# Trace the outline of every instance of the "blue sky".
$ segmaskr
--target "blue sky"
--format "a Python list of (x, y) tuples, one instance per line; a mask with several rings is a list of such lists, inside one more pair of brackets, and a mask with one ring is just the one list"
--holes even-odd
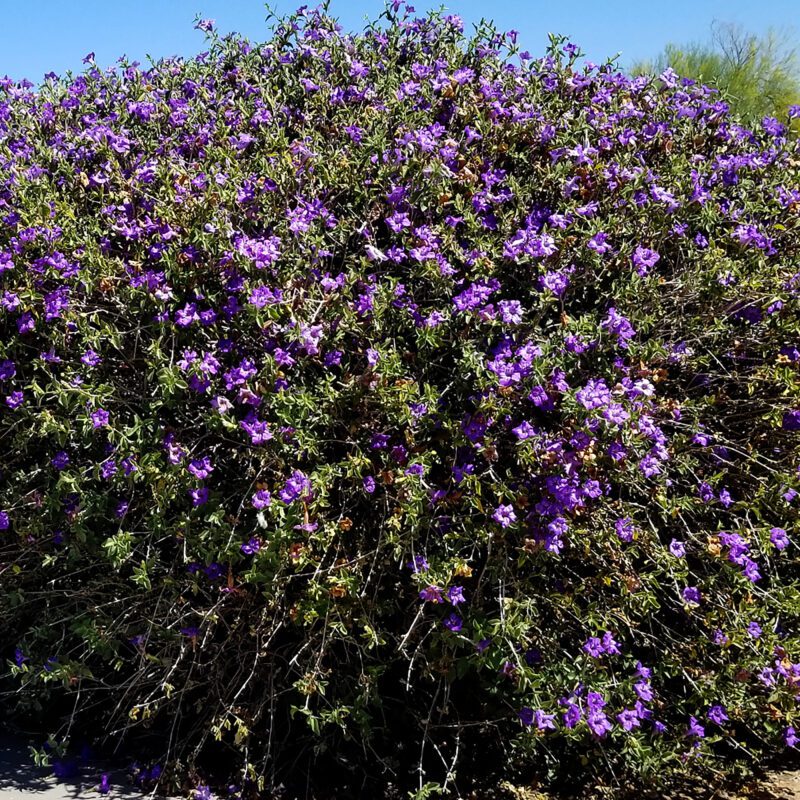
[[(143, 61), (148, 54), (156, 58), (174, 55), (190, 56), (204, 49), (202, 34), (192, 28), (195, 14), (215, 19), (221, 32), (237, 31), (257, 42), (265, 38), (265, 4), (259, 0), (0, 0), (0, 74), (39, 83), (46, 72), (81, 71), (83, 56), (93, 50), (99, 66), (109, 66), (121, 55)], [(501, 30), (518, 29), (522, 47), (537, 55), (545, 48), (547, 32), (564, 33), (583, 48), (589, 58), (598, 62), (620, 51), (623, 66), (655, 54), (668, 42), (706, 40), (713, 19), (736, 22), (759, 34), (771, 26), (783, 30), (789, 28), (800, 39), (800, 0), (577, 0), (502, 0), (492, 3), (469, 0), (450, 0), (444, 7), (463, 17), (467, 25), (483, 16), (494, 19)], [(331, 11), (349, 31), (361, 29), (366, 17), (375, 18), (383, 7), (382, 0), (331, 0)], [(280, 13), (294, 10), (302, 1), (273, 0), (272, 7)], [(440, 5), (434, 2), (415, 2), (417, 13)]]

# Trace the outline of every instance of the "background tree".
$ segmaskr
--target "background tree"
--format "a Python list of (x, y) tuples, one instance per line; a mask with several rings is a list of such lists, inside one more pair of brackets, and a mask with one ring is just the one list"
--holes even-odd
[(733, 23), (714, 22), (709, 42), (684, 45), (669, 44), (654, 60), (636, 63), (631, 69), (634, 74), (658, 74), (667, 67), (672, 67), (678, 74), (716, 86), (726, 94), (734, 112), (749, 120), (759, 120), (765, 116), (783, 117), (790, 105), (800, 103), (800, 65), (797, 48), (791, 35), (770, 29), (762, 36), (750, 33)]

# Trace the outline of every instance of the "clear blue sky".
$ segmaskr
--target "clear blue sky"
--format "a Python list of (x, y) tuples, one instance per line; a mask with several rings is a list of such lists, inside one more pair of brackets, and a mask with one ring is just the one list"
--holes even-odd
[[(221, 32), (238, 31), (255, 42), (265, 39), (265, 4), (259, 0), (0, 0), (0, 73), (16, 79), (27, 78), (38, 84), (48, 71), (82, 70), (82, 56), (94, 50), (98, 66), (110, 66), (121, 54), (143, 62), (148, 54), (156, 58), (174, 55), (190, 56), (204, 49), (202, 34), (192, 28), (195, 14), (215, 19)], [(472, 0), (451, 0), (446, 5), (447, 11), (461, 15), (468, 25), (484, 16), (495, 20), (501, 30), (518, 29), (522, 47), (537, 55), (544, 50), (547, 32), (564, 33), (583, 48), (589, 58), (598, 62), (620, 51), (623, 66), (655, 54), (668, 42), (706, 40), (712, 19), (736, 22), (759, 34), (771, 26), (784, 30), (790, 27), (796, 39), (800, 38), (800, 0), (499, 0), (495, 3)], [(360, 30), (366, 17), (375, 18), (383, 7), (381, 0), (331, 0), (331, 11), (348, 30)], [(282, 13), (303, 5), (301, 1), (273, 0), (272, 7)], [(417, 2), (417, 13), (439, 6), (434, 2)]]

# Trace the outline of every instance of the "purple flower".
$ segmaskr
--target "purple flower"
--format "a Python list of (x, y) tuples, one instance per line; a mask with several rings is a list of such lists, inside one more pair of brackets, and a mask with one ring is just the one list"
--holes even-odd
[(748, 635), (755, 639), (761, 638), (762, 632), (762, 628), (755, 620), (749, 623), (747, 629)]
[(555, 714), (546, 714), (542, 709), (538, 709), (533, 712), (533, 722), (538, 730), (556, 729), (555, 720)]
[(8, 513), (5, 511), (0, 511), (0, 531), (4, 530), (8, 530), (10, 526), (10, 519)]
[(591, 410), (603, 407), (611, 402), (612, 398), (610, 390), (603, 380), (590, 380), (586, 385), (576, 392), (576, 398), (587, 410)]
[(282, 293), (280, 289), (272, 289), (266, 286), (257, 286), (252, 291), (249, 300), (250, 304), (258, 308), (264, 308), (265, 306), (280, 303), (282, 299)]
[(201, 506), (207, 502), (209, 495), (209, 490), (205, 487), (199, 487), (201, 488), (187, 490), (192, 501), (192, 505), (195, 507)]
[(700, 497), (703, 502), (707, 503), (711, 502), (714, 498), (714, 494), (713, 489), (707, 482), (701, 482), (698, 487), (698, 493)]
[(730, 639), (724, 632), (719, 629), (715, 631), (713, 638), (713, 642), (719, 646), (723, 646), (729, 643)]
[(270, 492), (264, 489), (260, 489), (255, 492), (252, 498), (251, 502), (254, 508), (261, 510), (267, 507), (271, 504), (271, 496)]
[(606, 631), (601, 638), (597, 637), (591, 637), (587, 640), (582, 649), (594, 658), (599, 658), (602, 654), (615, 655), (620, 655), (621, 651), (617, 642), (610, 631)]
[(94, 428), (97, 429), (108, 425), (109, 421), (109, 413), (101, 408), (91, 413), (91, 418)]
[(800, 430), (800, 409), (785, 412), (782, 419), (782, 426), (784, 430), (792, 431), (796, 431)]
[(22, 391), (13, 391), (5, 398), (5, 402), (9, 409), (15, 410), (21, 406), (24, 400), (24, 395)]
[(720, 726), (722, 726), (725, 722), (729, 720), (725, 708), (721, 705), (712, 705), (707, 712), (707, 716), (710, 721)]
[(463, 626), (463, 621), (459, 615), (453, 612), (447, 617), (443, 621), (444, 626), (453, 632), (460, 632)]
[(241, 545), (241, 550), (244, 554), (248, 555), (252, 555), (260, 551), (260, 541), (255, 537), (251, 537), (249, 541)]
[(518, 426), (512, 429), (512, 431), (518, 439), (518, 440), (523, 441), (527, 439), (535, 437), (537, 434), (536, 428), (533, 427), (526, 419)]
[(534, 717), (534, 711), (529, 707), (524, 707), (518, 712), (518, 716), (523, 725), (529, 727), (533, 725)]
[(17, 319), (17, 329), (20, 334), (24, 334), (29, 333), (34, 330), (35, 326), (34, 318), (30, 312), (25, 312)]
[(408, 565), (408, 566), (414, 573), (418, 573), (428, 571), (429, 565), (425, 557), (421, 555), (416, 555), (413, 559)]
[(622, 541), (628, 543), (633, 540), (634, 532), (634, 525), (632, 520), (628, 517), (618, 519), (615, 523), (615, 529), (617, 537)]
[(253, 445), (260, 445), (265, 443), (274, 437), (268, 427), (268, 422), (258, 419), (253, 411), (248, 413), (245, 419), (240, 422), (240, 427), (247, 432)]
[(634, 689), (639, 699), (645, 702), (652, 702), (654, 695), (649, 680), (641, 680), (634, 684)]
[(564, 272), (556, 271), (549, 271), (538, 278), (539, 286), (543, 289), (548, 290), (558, 297), (562, 297), (569, 285), (569, 278)]
[(790, 726), (785, 729), (784, 736), (784, 740), (787, 747), (793, 748), (797, 746), (799, 739), (796, 734), (794, 726)]
[(761, 579), (761, 574), (759, 571), (757, 562), (747, 557), (743, 557), (743, 575), (749, 580), (754, 583)]
[(7, 360), (0, 361), (0, 380), (9, 380), (16, 375), (16, 366), (14, 362), (6, 359)]
[(611, 245), (607, 242), (608, 234), (604, 232), (599, 232), (592, 237), (591, 237), (586, 246), (601, 256), (611, 250)]
[(685, 556), (686, 552), (685, 544), (677, 539), (672, 539), (669, 546), (669, 550), (672, 555), (677, 558), (682, 558)]
[(192, 460), (188, 466), (187, 469), (193, 476), (201, 480), (208, 478), (213, 471), (214, 468), (209, 457), (207, 455), (201, 459)]
[(516, 300), (501, 300), (498, 304), (502, 321), (507, 324), (518, 324), (522, 322), (523, 316), (523, 309), (521, 303)]
[(168, 460), (174, 465), (178, 464), (186, 457), (186, 450), (174, 441), (174, 434), (169, 433), (165, 438), (163, 446), (167, 453)]
[(610, 458), (611, 458), (615, 461), (619, 461), (625, 458), (628, 452), (626, 447), (619, 442), (612, 442), (609, 446), (607, 451)]
[(194, 800), (214, 800), (214, 796), (210, 789), (207, 785), (201, 783), (197, 787), (194, 792)]
[(448, 589), (447, 596), (452, 605), (456, 606), (466, 601), (463, 591), (463, 587), (459, 586), (453, 586)]
[(403, 212), (395, 212), (394, 214), (386, 218), (385, 222), (394, 233), (400, 233), (403, 229), (411, 227), (411, 222), (407, 213)]
[(587, 724), (594, 736), (598, 738), (603, 738), (606, 734), (612, 730), (613, 726), (604, 712), (597, 710), (590, 710), (587, 715)]
[(686, 735), (689, 737), (702, 738), (705, 736), (705, 729), (694, 716), (690, 716), (690, 720)]
[(621, 655), (621, 651), (617, 642), (610, 631), (606, 631), (603, 635), (602, 642), (604, 652), (609, 655)]
[(91, 367), (99, 365), (101, 363), (102, 359), (98, 353), (91, 349), (89, 349), (82, 355), (80, 360), (86, 365)]
[(762, 120), (762, 126), (765, 131), (774, 137), (782, 136), (786, 130), (785, 126), (773, 117), (764, 117)]
[(419, 596), (423, 601), (430, 602), (437, 604), (443, 602), (443, 593), (440, 587), (434, 585), (430, 585), (419, 592)]
[(598, 637), (590, 637), (584, 644), (582, 649), (594, 658), (598, 658), (602, 656), (604, 651), (601, 639)]
[(70, 463), (70, 459), (68, 454), (64, 451), (60, 451), (55, 454), (51, 460), (51, 463), (54, 468), (59, 471), (63, 470)]
[(288, 505), (302, 496), (307, 497), (311, 491), (311, 483), (307, 476), (300, 470), (294, 470), (291, 477), (287, 480), (283, 489), (279, 492), (279, 496), (282, 501)]
[(574, 729), (582, 718), (582, 713), (579, 705), (567, 699), (563, 699), (559, 702), (566, 708), (562, 713), (564, 726), (568, 729)]
[(376, 487), (376, 483), (374, 477), (370, 475), (368, 475), (363, 478), (362, 484), (365, 491), (369, 494), (374, 493)]
[(683, 589), (682, 596), (685, 602), (690, 605), (699, 605), (701, 601), (701, 595), (700, 590), (696, 587), (687, 587)]
[(409, 403), (409, 409), (411, 414), (414, 419), (418, 419), (428, 413), (428, 408), (426, 404), (422, 403)]
[(512, 505), (509, 504), (505, 505), (500, 504), (493, 513), (492, 518), (505, 529), (515, 522), (517, 518)]
[(651, 479), (654, 475), (661, 475), (661, 466), (658, 459), (656, 458), (654, 453), (648, 453), (639, 463), (639, 468), (644, 476)]
[(660, 255), (655, 251), (638, 245), (632, 257), (632, 262), (638, 274), (643, 277), (647, 275), (649, 270), (660, 260)]
[(625, 709), (617, 715), (616, 718), (625, 731), (629, 732), (634, 729), (640, 727), (641, 722), (638, 714), (632, 709)]
[(641, 661), (637, 661), (636, 666), (637, 673), (643, 678), (648, 679), (652, 678), (652, 669), (643, 665)]
[(63, 311), (67, 309), (69, 305), (69, 297), (70, 293), (69, 288), (63, 286), (44, 296), (45, 320), (48, 322), (61, 317)]
[(625, 410), (623, 406), (617, 403), (612, 403), (604, 409), (602, 413), (603, 418), (612, 424), (620, 426), (630, 417), (629, 413)]
[(609, 308), (607, 316), (601, 324), (601, 328), (608, 330), (615, 335), (622, 346), (628, 346), (623, 343), (636, 336), (636, 332), (627, 318), (617, 312), (615, 307)]
[(773, 527), (770, 531), (770, 540), (774, 547), (779, 550), (784, 550), (789, 544), (789, 540), (786, 532), (784, 529), (777, 527)]

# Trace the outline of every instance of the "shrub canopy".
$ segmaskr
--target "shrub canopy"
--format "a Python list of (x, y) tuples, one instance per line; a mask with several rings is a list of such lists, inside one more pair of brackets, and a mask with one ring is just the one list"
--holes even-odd
[(0, 463), (0, 637), (8, 662), (4, 702), (21, 716), (44, 715), (54, 734), (86, 730), (134, 749), (153, 738), (167, 755), (161, 766), (237, 772), (247, 787), (313, 783), (354, 796), (469, 789), (470, 781), (508, 778), (654, 780), (682, 771), (723, 768), (793, 747), (800, 671), (797, 527), (800, 402), (798, 322), (800, 159), (783, 121), (768, 118), (751, 131), (730, 118), (719, 94), (665, 71), (658, 79), (626, 77), (612, 65), (583, 64), (576, 46), (556, 37), (543, 59), (520, 51), (515, 36), (483, 24), (467, 39), (457, 16), (413, 17), (398, 3), (359, 35), (347, 35), (321, 10), (277, 20), (267, 44), (217, 37), (208, 21), (209, 50), (193, 59), (97, 69), (32, 86), (5, 80), (0, 91)]

